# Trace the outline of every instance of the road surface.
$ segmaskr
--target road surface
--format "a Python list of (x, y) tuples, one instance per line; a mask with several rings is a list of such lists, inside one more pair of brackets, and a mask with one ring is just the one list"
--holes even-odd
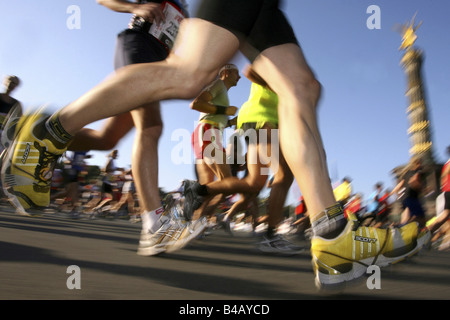
[[(256, 300), (260, 301), (279, 300), (340, 299), (346, 300), (365, 299), (450, 299), (450, 251), (443, 252), (432, 249), (410, 261), (381, 270), (379, 281), (380, 289), (369, 289), (366, 280), (356, 286), (335, 294), (323, 294), (315, 289), (309, 251), (290, 257), (261, 253), (255, 250), (255, 238), (248, 233), (238, 233), (233, 238), (222, 230), (218, 230), (203, 239), (194, 240), (188, 247), (176, 252), (153, 257), (143, 257), (136, 254), (137, 245), (141, 226), (124, 220), (90, 219), (72, 219), (64, 213), (45, 214), (36, 218), (18, 216), (9, 207), (1, 206), (0, 214), (0, 300), (175, 300), (179, 301), (224, 300)], [(307, 245), (307, 241), (293, 238), (299, 244)]]

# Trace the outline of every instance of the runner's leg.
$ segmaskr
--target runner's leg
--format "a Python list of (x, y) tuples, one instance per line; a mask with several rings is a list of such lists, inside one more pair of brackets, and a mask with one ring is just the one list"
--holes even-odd
[(293, 175), (282, 153), (280, 153), (278, 169), (274, 176), (274, 179), (271, 185), (271, 189), (269, 197), (268, 206), (268, 224), (269, 228), (275, 228), (282, 222), (283, 218), (283, 210), (287, 195), (291, 186), (293, 182)]
[(254, 61), (253, 66), (257, 73), (261, 75), (278, 95), (279, 99), (279, 121), (281, 149), (297, 181), (308, 206), (309, 212), (313, 215), (317, 214), (336, 203), (334, 197), (329, 176), (324, 148), (318, 127), (316, 109), (320, 94), (320, 85), (314, 76), (307, 63), (299, 46), (294, 44), (284, 44), (264, 50)]
[(159, 190), (158, 171), (158, 147), (159, 139), (162, 133), (163, 124), (161, 119), (160, 108), (160, 104), (156, 102), (131, 111), (136, 128), (136, 132), (134, 144), (132, 152), (132, 166), (134, 174), (133, 176), (140, 200), (140, 204), (142, 211), (151, 211), (161, 207), (161, 202)]
[(239, 41), (235, 35), (228, 31), (209, 22), (198, 19), (188, 19), (182, 23), (177, 46), (178, 52), (170, 55), (166, 61), (146, 64), (130, 65), (118, 70), (115, 74), (72, 103), (61, 110), (59, 114), (59, 119), (64, 129), (70, 134), (74, 135), (85, 126), (95, 121), (126, 112), (154, 101), (159, 101), (173, 98), (186, 99), (194, 98), (203, 88), (206, 84), (212, 81), (217, 74), (219, 68), (229, 61), (237, 51), (239, 47)]
[(103, 127), (99, 130), (95, 130), (88, 128), (84, 128), (78, 132), (70, 143), (69, 150), (74, 151), (104, 150), (112, 150), (117, 144), (134, 126), (130, 113), (125, 113), (121, 115), (106, 119)]

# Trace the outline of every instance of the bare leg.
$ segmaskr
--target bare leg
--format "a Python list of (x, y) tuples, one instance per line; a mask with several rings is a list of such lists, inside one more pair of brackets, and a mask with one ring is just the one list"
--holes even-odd
[(136, 128), (136, 134), (133, 149), (132, 161), (133, 175), (137, 191), (140, 196), (140, 206), (143, 211), (151, 211), (161, 207), (161, 202), (159, 190), (158, 171), (158, 147), (159, 139), (162, 133), (163, 126), (160, 111), (160, 104), (156, 102), (137, 109), (131, 112)]
[[(203, 184), (207, 184), (214, 181), (215, 179), (215, 175), (211, 168), (207, 165), (203, 159), (197, 159), (195, 164), (199, 183)], [(213, 199), (213, 197), (208, 197), (202, 204), (200, 208), (195, 211), (194, 214), (193, 219), (195, 220), (199, 218), (203, 215), (203, 212), (205, 212)], [(219, 195), (218, 198), (221, 198), (221, 195)]]
[(256, 231), (256, 227), (257, 227), (259, 223), (258, 219), (259, 213), (259, 209), (257, 196), (255, 195), (252, 200), (249, 209), (248, 207), (248, 211), (251, 217), (252, 217), (252, 221), (253, 231)]
[[(231, 170), (230, 166), (226, 162), (226, 155), (223, 151), (219, 151), (222, 159), (222, 163), (217, 163), (210, 159), (207, 161), (201, 159), (197, 165), (197, 168), (199, 176), (199, 183), (203, 184), (207, 184), (213, 182), (217, 177), (217, 181), (222, 181), (227, 178), (231, 177)], [(214, 212), (218, 206), (225, 198), (225, 196), (221, 194), (217, 194), (214, 196), (206, 198), (200, 209), (201, 215), (207, 216), (211, 216)], [(199, 216), (196, 212), (195, 217)]]
[(282, 222), (283, 218), (283, 209), (284, 205), (289, 189), (293, 182), (293, 175), (290, 169), (287, 164), (285, 159), (282, 153), (280, 153), (279, 162), (279, 166), (278, 170), (274, 176), (270, 193), (268, 207), (268, 226), (274, 228), (275, 228)]
[(84, 128), (75, 135), (69, 146), (69, 150), (76, 151), (103, 150), (112, 150), (117, 144), (134, 126), (133, 120), (130, 113), (126, 113), (121, 115), (110, 118), (106, 120), (101, 130), (95, 130), (87, 128)]
[(450, 235), (450, 221), (446, 220), (440, 227), (435, 230), (433, 236), (431, 240), (433, 242), (437, 241), (439, 238), (443, 237), (443, 245), (445, 242), (445, 238), (449, 237)]
[(107, 119), (105, 124), (100, 131), (83, 128), (75, 137), (69, 148), (71, 150), (108, 150), (112, 148), (136, 125), (136, 136), (133, 150), (132, 163), (133, 170), (135, 171), (134, 180), (136, 184), (136, 188), (141, 196), (140, 199), (142, 209), (148, 211), (155, 210), (161, 206), (158, 184), (158, 144), (162, 131), (163, 124), (162, 123), (159, 103), (155, 102), (134, 110), (130, 113), (123, 114)]
[(400, 225), (407, 224), (409, 221), (411, 216), (410, 211), (410, 209), (409, 208), (405, 208), (401, 215), (400, 224)]
[(224, 220), (228, 220), (231, 221), (236, 214), (242, 211), (247, 209), (249, 206), (249, 204), (253, 202), (257, 196), (257, 194), (241, 194), (241, 198), (236, 202), (233, 205), (227, 212)]
[(327, 166), (325, 153), (316, 118), (316, 109), (320, 94), (320, 86), (306, 62), (300, 47), (293, 44), (285, 44), (268, 49), (262, 52), (253, 63), (254, 68), (267, 82), (279, 97), (279, 120), (281, 149), (297, 181), (308, 206), (311, 218), (336, 203), (332, 189)]
[[(270, 155), (271, 147), (271, 128), (268, 126), (263, 129), (267, 129), (267, 142), (263, 145), (258, 142), (249, 142), (247, 153), (247, 165), (249, 173), (247, 176), (242, 179), (235, 177), (231, 177), (222, 181), (216, 181), (207, 185), (208, 193), (213, 194), (223, 193), (227, 195), (236, 193), (247, 194), (258, 194), (265, 185), (268, 177), (269, 176), (261, 174), (261, 169), (272, 165), (273, 167), (277, 168), (278, 159)], [(268, 160), (272, 161), (270, 164)]]
[(59, 118), (62, 125), (68, 133), (74, 135), (85, 126), (93, 122), (129, 111), (152, 102), (175, 98), (184, 99), (192, 99), (202, 90), (205, 85), (213, 80), (219, 68), (230, 60), (239, 48), (239, 40), (230, 32), (211, 23), (198, 19), (186, 19), (181, 26), (176, 46), (179, 52), (170, 55), (166, 61), (146, 64), (130, 65), (118, 70), (115, 74), (60, 111)]
[(433, 224), (429, 226), (429, 229), (432, 234), (438, 230), (449, 218), (450, 220), (450, 210), (448, 209), (447, 209), (443, 211), (433, 223)]

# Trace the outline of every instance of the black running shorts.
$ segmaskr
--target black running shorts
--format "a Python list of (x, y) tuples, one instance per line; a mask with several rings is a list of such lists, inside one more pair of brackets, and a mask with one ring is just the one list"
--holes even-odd
[(271, 47), (283, 44), (290, 43), (298, 44), (295, 34), (290, 24), (287, 20), (283, 12), (279, 8), (280, 4), (280, 0), (202, 0), (199, 7), (196, 17), (208, 21), (226, 29), (235, 34), (242, 41), (244, 41), (252, 48), (243, 52), (252, 62), (260, 52)]
[(126, 29), (118, 35), (116, 45), (114, 65), (115, 69), (117, 69), (131, 64), (155, 62), (165, 60), (168, 54), (168, 53), (165, 47), (156, 39), (151, 35), (145, 32), (130, 29)]

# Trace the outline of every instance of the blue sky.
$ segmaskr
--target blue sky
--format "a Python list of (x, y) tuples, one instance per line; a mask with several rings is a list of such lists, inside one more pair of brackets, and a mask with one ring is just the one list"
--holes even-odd
[[(448, 14), (450, 10), (450, 2), (446, 0), (370, 0), (285, 0), (283, 7), (294, 28), (308, 61), (324, 88), (319, 110), (319, 122), (328, 157), (330, 175), (334, 181), (347, 176), (352, 177), (354, 191), (369, 196), (376, 182), (382, 181), (387, 188), (394, 184), (390, 171), (395, 167), (408, 161), (410, 144), (407, 132), (408, 124), (406, 113), (408, 101), (405, 96), (406, 78), (400, 63), (402, 54), (398, 49), (401, 43), (401, 36), (392, 29), (395, 24), (408, 22), (417, 11), (417, 21), (424, 21), (419, 30), (416, 45), (424, 51), (425, 57), (423, 72), (431, 123), (433, 127), (433, 146), (436, 160), (446, 162), (445, 148), (450, 144), (450, 50)], [(76, 99), (113, 72), (113, 56), (116, 34), (126, 27), (131, 15), (113, 12), (97, 4), (95, 0), (40, 0), (0, 1), (0, 76), (14, 74), (22, 78), (22, 84), (14, 94), (28, 109), (49, 102), (53, 111)], [(175, 164), (172, 153), (180, 142), (171, 138), (173, 133), (191, 133), (199, 114), (189, 109), (189, 101), (163, 102), (164, 133), (160, 143), (160, 186), (168, 190), (175, 188), (183, 178), (194, 178), (192, 163)], [(231, 104), (240, 107), (248, 98), (250, 83), (243, 77), (238, 86), (229, 90)], [(118, 145), (119, 153), (118, 166), (127, 167), (131, 164), (132, 133)], [(380, 7), (381, 29), (367, 29), (366, 21), (371, 15), (366, 12), (370, 4)], [(69, 29), (66, 23), (72, 14), (66, 11), (72, 4), (80, 8), (80, 29)], [(91, 152), (94, 156), (90, 163), (102, 165), (106, 162), (106, 152)], [(288, 203), (294, 203), (299, 193), (294, 187), (289, 194)], [(241, 68), (247, 63), (239, 54), (234, 61)], [(192, 10), (198, 1), (188, 1)], [(98, 122), (89, 126), (95, 128), (102, 124)]]

